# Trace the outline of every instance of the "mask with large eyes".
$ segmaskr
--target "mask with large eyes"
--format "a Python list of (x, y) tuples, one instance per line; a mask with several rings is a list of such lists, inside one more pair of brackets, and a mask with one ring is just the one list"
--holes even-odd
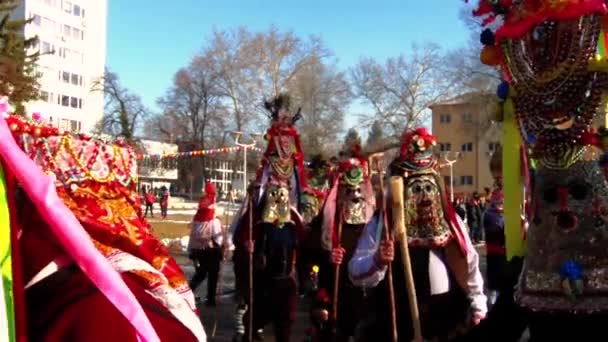
[(366, 224), (366, 219), (365, 215), (367, 203), (362, 193), (362, 185), (364, 178), (364, 171), (362, 167), (355, 166), (357, 167), (352, 167), (343, 174), (339, 186), (339, 202), (341, 209), (344, 222), (348, 224)]
[(451, 236), (451, 231), (448, 223), (445, 218), (444, 211), (440, 189), (435, 175), (415, 175), (405, 180), (405, 212), (408, 240), (412, 246), (436, 247), (443, 246), (448, 242)]
[(311, 223), (314, 218), (318, 216), (321, 204), (319, 199), (313, 194), (306, 192), (302, 194), (302, 216), (305, 223)]
[[(531, 221), (527, 236), (527, 256), (517, 298), (522, 305), (533, 309), (552, 310), (568, 310), (576, 302), (576, 311), (581, 312), (595, 308), (599, 305), (608, 306), (608, 234), (608, 186), (597, 162), (581, 160), (566, 169), (551, 169), (541, 166), (537, 171), (536, 182), (533, 195), (536, 200), (534, 216)], [(590, 292), (594, 293), (593, 298), (584, 296)], [(545, 296), (551, 296), (553, 300), (547, 300)]]
[(267, 191), (265, 200), (266, 200), (262, 218), (264, 222), (276, 224), (280, 227), (285, 223), (291, 222), (291, 211), (289, 197), (289, 190), (286, 186), (271, 184)]

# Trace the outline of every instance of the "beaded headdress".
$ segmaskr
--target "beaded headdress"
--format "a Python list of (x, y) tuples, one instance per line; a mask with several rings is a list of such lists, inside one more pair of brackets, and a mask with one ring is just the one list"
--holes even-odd
[(412, 130), (405, 131), (401, 139), (401, 145), (398, 158), (393, 163), (393, 168), (397, 167), (405, 171), (410, 171), (433, 170), (437, 165), (437, 159), (433, 152), (433, 148), (436, 144), (436, 138), (426, 130), (427, 129), (422, 127)]
[(139, 196), (136, 190), (137, 180), (137, 170), (136, 157), (132, 149), (123, 141), (109, 142), (90, 136), (65, 132), (44, 123), (31, 121), (19, 116), (9, 116), (6, 121), (18, 146), (46, 173), (54, 177), (57, 195), (74, 214), (88, 233), (99, 251), (108, 259), (114, 268), (120, 273), (127, 272), (137, 277), (141, 285), (164, 305), (186, 326), (198, 335), (200, 324), (195, 313), (194, 297), (188, 286), (186, 277), (165, 246), (153, 236), (148, 222), (143, 218)]
[[(505, 227), (508, 256), (523, 256), (527, 244), (527, 254), (516, 296), (519, 305), (535, 310), (587, 313), (608, 310), (608, 255), (604, 252), (608, 246), (608, 185), (599, 164), (598, 154), (593, 154), (601, 140), (591, 126), (603, 109), (608, 85), (606, 50), (608, 27), (606, 0), (481, 0), (473, 15), (482, 19), (485, 28), (480, 37), (484, 46), (481, 57), (483, 63), (499, 67), (505, 77), (497, 91), (504, 119), (503, 168), (505, 207)], [(532, 187), (530, 227), (524, 244), (519, 215), (529, 203), (524, 204), (519, 155), (529, 146), (537, 166)], [(493, 23), (500, 16), (501, 22)]]

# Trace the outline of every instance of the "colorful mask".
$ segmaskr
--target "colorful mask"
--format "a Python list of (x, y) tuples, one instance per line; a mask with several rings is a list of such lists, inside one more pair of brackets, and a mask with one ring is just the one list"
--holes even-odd
[(305, 223), (312, 223), (313, 219), (317, 217), (321, 208), (322, 199), (317, 196), (313, 191), (304, 191), (301, 201), (302, 201), (302, 216)]
[(436, 144), (435, 138), (422, 127), (415, 130), (405, 132), (402, 138), (402, 143), (399, 157), (390, 166), (391, 174), (404, 177), (404, 207), (408, 242), (410, 246), (418, 247), (433, 248), (445, 246), (453, 236), (453, 232), (457, 226), (455, 219), (449, 219), (448, 211), (449, 207), (445, 195), (441, 178), (437, 170), (437, 160), (431, 148)]
[[(494, 34), (489, 27), (481, 34), (481, 41), (485, 45), (482, 57), (491, 52), (504, 74), (505, 82), (499, 86), (497, 93), (502, 103), (506, 130), (518, 127), (523, 139), (530, 144), (538, 161), (532, 194), (534, 211), (527, 234), (527, 254), (515, 299), (519, 304), (532, 310), (583, 314), (608, 310), (608, 237), (606, 220), (608, 196), (608, 186), (599, 165), (597, 156), (588, 155), (593, 146), (600, 146), (602, 140), (589, 129), (608, 91), (608, 61), (606, 57), (607, 9), (605, 0), (567, 0), (507, 1), (481, 0), (474, 15), (485, 18), (485, 25), (500, 16), (502, 21)], [(523, 250), (514, 221), (507, 218), (513, 214), (506, 210), (507, 255), (512, 247), (515, 255), (521, 255)], [(518, 182), (505, 164), (505, 188), (507, 209), (513, 203), (519, 203), (522, 196), (509, 196), (510, 186)], [(512, 153), (519, 142), (512, 136), (512, 130), (505, 133), (505, 145)]]
[(407, 232), (409, 244), (413, 246), (435, 247), (445, 245), (449, 240), (451, 236), (450, 228), (445, 218), (443, 208), (441, 190), (437, 182), (437, 176), (433, 174), (422, 174), (410, 176), (406, 178), (405, 193), (405, 213)]
[(268, 189), (266, 195), (266, 200), (262, 218), (264, 222), (271, 223), (281, 227), (286, 223), (291, 222), (291, 207), (289, 197), (289, 189), (286, 187), (281, 185), (271, 184)]
[(353, 165), (343, 172), (340, 178), (338, 200), (339, 205), (341, 209), (344, 223), (351, 224), (363, 224), (367, 223), (366, 212), (366, 200), (363, 196), (362, 189), (362, 184), (366, 172), (362, 166), (353, 163)]
[(606, 250), (608, 243), (608, 186), (596, 161), (588, 161), (580, 160), (567, 169), (539, 168), (534, 194), (537, 202), (535, 215), (528, 236), (528, 253), (517, 297), (519, 303), (532, 309), (553, 310), (566, 310), (587, 313), (608, 307), (608, 254)]

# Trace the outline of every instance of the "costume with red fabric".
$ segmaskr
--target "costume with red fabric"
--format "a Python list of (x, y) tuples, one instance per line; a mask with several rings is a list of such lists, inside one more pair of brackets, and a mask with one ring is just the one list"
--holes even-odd
[[(291, 334), (291, 326), (295, 318), (295, 308), (297, 304), (296, 254), (306, 234), (306, 230), (299, 212), (302, 189), (307, 187), (305, 175), (303, 156), (295, 123), (299, 116), (299, 109), (295, 116), (291, 115), (288, 95), (284, 94), (265, 104), (271, 115), (272, 124), (266, 135), (267, 145), (260, 167), (256, 175), (255, 187), (248, 195), (241, 213), (237, 219), (233, 240), (236, 248), (235, 255), (235, 271), (238, 283), (244, 284), (248, 271), (248, 254), (242, 250), (244, 242), (249, 240), (249, 220), (251, 216), (254, 245), (254, 301), (257, 305), (253, 308), (255, 330), (264, 326), (267, 321), (272, 321), (275, 329), (275, 335), (278, 341), (288, 341)], [(244, 323), (248, 321), (249, 310), (245, 315)], [(240, 285), (241, 290), (246, 290), (246, 286)], [(243, 297), (247, 297), (248, 290)]]
[[(194, 299), (181, 269), (169, 255), (168, 249), (152, 236), (149, 224), (143, 219), (136, 187), (137, 167), (132, 150), (124, 142), (109, 144), (88, 136), (65, 133), (52, 127), (11, 115), (6, 120), (18, 145), (44, 172), (54, 175), (57, 194), (85, 228), (98, 250), (123, 277), (131, 290), (137, 297), (160, 337), (179, 336), (187, 341), (206, 340), (205, 334), (194, 307)], [(124, 317), (90, 282), (67, 255), (35, 208), (29, 202), (26, 196), (13, 193), (17, 198), (12, 223), (20, 237), (19, 245), (23, 262), (22, 275), (27, 288), (25, 293), (28, 304), (28, 318), (30, 339), (52, 341), (103, 340), (107, 337), (128, 341), (136, 338), (135, 331)], [(14, 185), (14, 178), (8, 175), (8, 182)], [(104, 322), (100, 325), (99, 317), (104, 317)], [(98, 332), (99, 336), (92, 336), (92, 331)]]
[[(486, 298), (483, 293), (483, 279), (479, 269), (478, 256), (448, 201), (438, 169), (437, 157), (432, 152), (437, 140), (424, 127), (404, 132), (399, 155), (389, 166), (389, 175), (403, 178), (404, 219), (407, 233), (392, 228), (395, 241), (407, 239), (411, 265), (424, 339), (446, 338), (468, 323), (467, 318), (471, 315), (481, 319), (486, 313)], [(384, 224), (392, 225), (392, 209), (387, 208), (387, 219), (379, 214), (373, 217), (362, 234), (356, 251), (349, 264), (349, 271), (352, 283), (372, 289), (365, 319), (373, 322), (363, 333), (366, 338), (382, 341), (390, 341), (391, 323), (387, 281), (385, 277), (386, 267), (378, 264), (376, 256)], [(399, 341), (410, 341), (413, 337), (405, 277), (403, 270), (401, 250), (396, 247), (392, 270)], [(393, 203), (388, 191), (386, 203)]]
[[(328, 195), (323, 211), (321, 245), (325, 252), (324, 257), (320, 260), (319, 283), (320, 288), (317, 297), (324, 297), (322, 293), (328, 293), (333, 299), (336, 266), (330, 262), (330, 253), (332, 249), (343, 248), (345, 252), (340, 269), (338, 284), (338, 297), (337, 322), (317, 320), (326, 315), (313, 314), (319, 335), (316, 339), (323, 341), (331, 339), (332, 327), (336, 330), (337, 341), (347, 341), (354, 336), (364, 304), (365, 290), (354, 285), (348, 277), (348, 263), (355, 251), (357, 243), (364, 228), (371, 218), (375, 209), (375, 196), (371, 181), (368, 164), (361, 151), (360, 146), (354, 145), (349, 153), (349, 157), (339, 163), (333, 185)], [(318, 301), (320, 306), (313, 308), (313, 312), (326, 311), (324, 301)], [(338, 225), (340, 225), (340, 238), (338, 239)]]

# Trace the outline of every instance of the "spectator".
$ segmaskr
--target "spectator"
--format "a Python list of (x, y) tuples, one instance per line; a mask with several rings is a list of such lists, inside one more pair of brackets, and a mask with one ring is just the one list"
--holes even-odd
[(148, 190), (148, 191), (144, 193), (144, 196), (146, 208), (145, 210), (144, 217), (147, 217), (149, 211), (151, 217), (154, 217), (153, 210), (153, 206), (156, 200), (156, 197), (152, 191)]
[(188, 249), (189, 253), (189, 257), (193, 262), (195, 266), (195, 274), (189, 284), (193, 291), (196, 293), (196, 288), (208, 277), (206, 306), (216, 306), (216, 292), (221, 262), (223, 257), (223, 247), (224, 240), (222, 234), (222, 228), (220, 220), (215, 216), (216, 202), (216, 193), (215, 188), (212, 183), (208, 182), (205, 187), (205, 194), (199, 199), (199, 206), (191, 224), (191, 231)]
[(170, 195), (168, 189), (164, 186), (162, 187), (161, 188), (160, 204), (161, 210), (161, 215), (162, 219), (166, 219), (167, 215), (169, 198)]
[(470, 229), (470, 235), (471, 241), (475, 244), (479, 243), (483, 240), (482, 221), (482, 217), (483, 211), (481, 207), (480, 198), (479, 194), (477, 192), (473, 192), (473, 198), (466, 205), (466, 213), (468, 225)]

